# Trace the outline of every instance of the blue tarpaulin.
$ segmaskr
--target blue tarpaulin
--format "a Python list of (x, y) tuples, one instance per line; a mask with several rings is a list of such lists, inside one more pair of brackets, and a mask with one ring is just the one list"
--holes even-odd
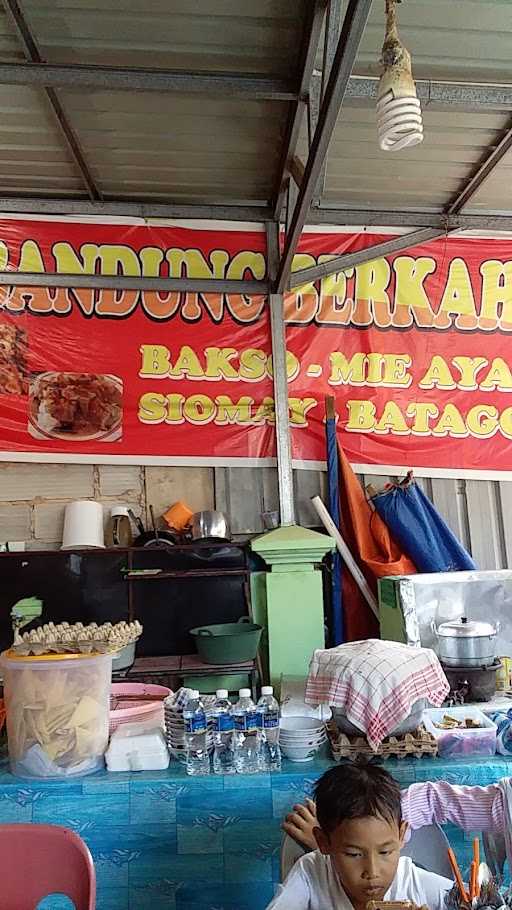
[(443, 572), (472, 570), (477, 569), (474, 561), (447, 525), (432, 503), (409, 475), (405, 482), (391, 486), (371, 499), (374, 507), (404, 551), (414, 562), (419, 572)]
[[(336, 421), (333, 398), (328, 398), (326, 402), (326, 442), (328, 477), (329, 508), (330, 514), (338, 530), (340, 529), (339, 496), (338, 459)], [(342, 562), (340, 554), (336, 548), (332, 560), (332, 575), (331, 594), (332, 616), (332, 638), (335, 646), (342, 644), (344, 640), (344, 632), (342, 586)]]

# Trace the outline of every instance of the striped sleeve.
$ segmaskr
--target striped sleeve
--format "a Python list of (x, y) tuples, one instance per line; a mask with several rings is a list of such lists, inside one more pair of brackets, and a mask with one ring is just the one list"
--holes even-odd
[(503, 832), (505, 823), (504, 798), (500, 787), (496, 784), (485, 787), (452, 785), (445, 781), (430, 782), (414, 784), (402, 793), (402, 808), (403, 816), (413, 830), (435, 823), (442, 824), (450, 822), (458, 826), (465, 831), (486, 831)]

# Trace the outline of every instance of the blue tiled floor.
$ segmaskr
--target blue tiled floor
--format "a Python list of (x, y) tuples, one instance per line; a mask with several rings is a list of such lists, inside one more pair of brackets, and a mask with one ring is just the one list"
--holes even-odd
[[(280, 820), (293, 804), (310, 794), (315, 780), (331, 764), (326, 758), (307, 765), (285, 764), (280, 775), (189, 778), (177, 764), (165, 772), (111, 775), (105, 772), (71, 783), (23, 781), (10, 776), (5, 763), (0, 760), (0, 822), (45, 822), (68, 825), (80, 833), (89, 845), (96, 865), (98, 885), (98, 910), (239, 910), (265, 910), (279, 876)], [(388, 762), (386, 766), (404, 786), (416, 781), (441, 778), (460, 783), (488, 784), (511, 773), (512, 763), (498, 757), (482, 761), (409, 760)], [(448, 832), (462, 863), (469, 862), (471, 838), (454, 828)]]

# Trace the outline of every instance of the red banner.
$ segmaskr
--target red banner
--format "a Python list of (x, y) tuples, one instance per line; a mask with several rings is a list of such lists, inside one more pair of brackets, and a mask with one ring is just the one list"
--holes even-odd
[[(0, 447), (3, 458), (177, 463), (186, 462), (251, 463), (275, 456), (275, 424), (267, 299), (236, 294), (188, 294), (141, 291), (81, 290), (79, 277), (74, 290), (2, 287), (0, 322)], [(335, 395), (343, 446), (352, 463), (369, 466), (395, 466), (493, 473), (512, 471), (512, 239), (459, 238), (441, 240), (346, 270), (286, 296), (286, 309), (290, 415), (294, 457), (299, 463), (324, 461), (323, 419), (325, 394)], [(264, 234), (259, 231), (207, 230), (138, 224), (105, 224), (70, 221), (6, 219), (0, 223), (0, 271), (116, 274), (141, 277), (264, 278), (266, 271)], [(293, 265), (295, 271), (387, 239), (383, 233), (326, 232), (305, 233)]]

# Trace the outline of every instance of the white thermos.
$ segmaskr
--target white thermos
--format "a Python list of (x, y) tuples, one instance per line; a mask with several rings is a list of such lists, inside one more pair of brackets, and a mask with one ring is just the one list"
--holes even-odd
[(65, 512), (62, 549), (89, 548), (104, 548), (103, 511), (101, 503), (87, 500), (70, 502), (66, 507)]

